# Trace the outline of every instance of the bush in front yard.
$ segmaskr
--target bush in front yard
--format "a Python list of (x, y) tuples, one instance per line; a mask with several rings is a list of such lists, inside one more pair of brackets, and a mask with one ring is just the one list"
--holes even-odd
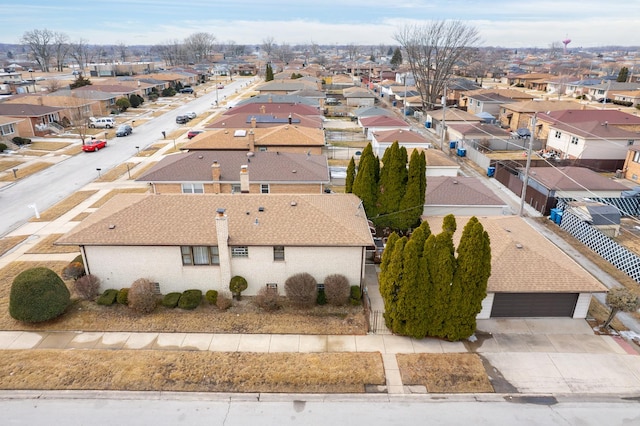
[(157, 298), (155, 292), (155, 285), (150, 280), (143, 278), (133, 281), (128, 293), (128, 297), (129, 307), (138, 313), (142, 314), (151, 313), (156, 308), (157, 302)]
[(24, 271), (14, 278), (11, 288), (9, 299), (9, 312), (12, 318), (20, 321), (33, 323), (46, 321), (57, 317), (65, 311), (70, 303), (70, 293), (63, 280), (53, 270), (43, 267), (36, 267)]
[(214, 290), (208, 290), (205, 294), (205, 299), (210, 303), (208, 304), (214, 305), (217, 303), (218, 293), (218, 291)]
[(293, 304), (299, 307), (311, 307), (315, 305), (317, 298), (317, 284), (315, 279), (308, 273), (298, 273), (288, 278), (285, 282), (285, 292), (287, 296)]
[(173, 292), (165, 295), (162, 300), (162, 306), (169, 308), (173, 308), (177, 307), (179, 300), (182, 295), (182, 293), (178, 292)]
[(7, 149), (8, 148), (6, 144), (2, 143), (0, 143), (0, 153)]
[(127, 305), (128, 303), (128, 295), (129, 289), (127, 288), (122, 288), (118, 293), (116, 299), (117, 303), (123, 305)]
[(100, 284), (100, 280), (97, 276), (90, 274), (81, 277), (74, 281), (73, 285), (73, 289), (76, 294), (83, 299), (88, 300), (92, 300), (98, 295)]
[(98, 298), (96, 303), (99, 305), (109, 306), (113, 305), (116, 301), (118, 292), (118, 290), (112, 289), (106, 289), (102, 294), (99, 298)]
[(244, 277), (240, 276), (235, 276), (230, 279), (229, 289), (237, 300), (241, 300), (241, 292), (247, 289), (248, 285), (247, 281)]
[(261, 288), (258, 292), (256, 296), (255, 303), (261, 308), (266, 311), (274, 311), (279, 309), (281, 305), (280, 302), (280, 297), (277, 290), (278, 289), (270, 288), (266, 286)]
[(198, 307), (202, 300), (202, 290), (192, 289), (194, 290), (187, 290), (183, 292), (179, 300), (178, 305), (180, 309), (192, 310)]
[(351, 291), (348, 279), (344, 275), (338, 274), (333, 274), (326, 277), (324, 281), (324, 289), (328, 303), (335, 306), (342, 306), (347, 304), (351, 295)]
[(350, 296), (349, 300), (350, 304), (356, 306), (360, 304), (362, 296), (360, 287), (355, 285), (350, 287)]
[(84, 265), (80, 262), (72, 261), (63, 269), (62, 273), (62, 277), (67, 280), (73, 279), (74, 281), (85, 275), (85, 270)]
[(225, 311), (231, 307), (232, 305), (232, 301), (230, 297), (226, 294), (218, 294), (216, 305), (221, 311)]

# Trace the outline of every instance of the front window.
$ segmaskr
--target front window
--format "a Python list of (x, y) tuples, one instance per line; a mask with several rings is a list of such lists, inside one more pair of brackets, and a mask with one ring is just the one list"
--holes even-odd
[(183, 183), (182, 186), (182, 193), (185, 194), (200, 194), (204, 193), (204, 187), (202, 183)]
[(285, 259), (285, 250), (284, 246), (275, 246), (274, 245), (273, 250), (274, 261), (284, 261)]
[(217, 246), (182, 246), (181, 249), (182, 261), (183, 265), (219, 265), (219, 250)]
[(239, 257), (248, 257), (248, 247), (246, 246), (236, 246), (231, 248), (231, 253), (232, 257), (238, 258)]
[(555, 131), (555, 135), (554, 135), (557, 139), (561, 138), (561, 132), (559, 131)]
[(640, 163), (640, 151), (636, 151), (635, 153), (634, 151), (633, 159), (632, 161), (636, 163)]
[(11, 123), (9, 124), (8, 124), (0, 126), (0, 134), (4, 136), (7, 135), (9, 135), (15, 133), (15, 129), (13, 124)]
[(261, 184), (261, 185), (260, 189), (262, 194), (268, 194), (270, 192), (269, 188), (269, 184)]
[(570, 142), (572, 144), (577, 145), (578, 143), (578, 138), (576, 136), (572, 136)]
[(239, 193), (241, 192), (241, 188), (240, 184), (232, 184), (231, 187), (231, 192), (232, 194)]

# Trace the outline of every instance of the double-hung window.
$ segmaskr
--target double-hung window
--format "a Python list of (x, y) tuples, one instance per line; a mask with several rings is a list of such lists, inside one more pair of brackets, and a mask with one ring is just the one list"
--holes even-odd
[(285, 259), (285, 250), (284, 246), (274, 246), (273, 249), (273, 260), (276, 261), (284, 261)]
[(202, 183), (183, 183), (182, 186), (182, 193), (185, 194), (200, 194), (204, 193), (204, 188)]

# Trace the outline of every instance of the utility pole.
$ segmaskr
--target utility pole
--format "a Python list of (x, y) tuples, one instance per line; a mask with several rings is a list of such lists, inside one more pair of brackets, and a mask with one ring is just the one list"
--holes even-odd
[(442, 125), (441, 144), (441, 148), (443, 151), (447, 151), (450, 156), (450, 150), (446, 148), (445, 149), (446, 127), (446, 122), (445, 117), (447, 104), (446, 83), (444, 86), (443, 95), (441, 99), (442, 107)]
[(529, 174), (531, 161), (532, 149), (534, 135), (536, 123), (536, 114), (534, 113), (531, 123), (531, 132), (530, 132), (525, 171), (523, 182), (523, 186), (521, 195), (520, 206), (518, 214), (519, 216), (523, 216), (524, 212), (524, 207)]

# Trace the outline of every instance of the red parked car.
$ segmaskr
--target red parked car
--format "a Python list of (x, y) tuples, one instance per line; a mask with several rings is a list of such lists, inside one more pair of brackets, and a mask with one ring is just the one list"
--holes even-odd
[(204, 131), (200, 130), (192, 130), (187, 133), (187, 138), (190, 139), (191, 139)]
[(90, 139), (92, 140), (85, 141), (85, 143), (82, 147), (83, 152), (94, 152), (106, 147), (108, 141), (104, 140)]

